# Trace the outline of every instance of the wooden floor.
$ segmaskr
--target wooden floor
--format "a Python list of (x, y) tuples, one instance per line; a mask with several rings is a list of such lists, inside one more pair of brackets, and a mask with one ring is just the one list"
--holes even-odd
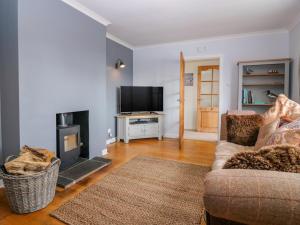
[(215, 143), (189, 140), (184, 141), (183, 149), (179, 152), (178, 147), (177, 140), (173, 139), (164, 139), (163, 141), (159, 141), (152, 139), (147, 140), (140, 140), (132, 141), (128, 144), (120, 143), (113, 144), (108, 147), (108, 153), (107, 158), (111, 158), (113, 161), (112, 165), (90, 176), (81, 182), (66, 190), (57, 190), (56, 196), (53, 202), (46, 208), (36, 212), (26, 215), (16, 215), (11, 212), (7, 204), (3, 189), (0, 189), (0, 225), (49, 225), (64, 224), (48, 215), (49, 213), (57, 208), (62, 204), (72, 198), (87, 187), (102, 179), (106, 175), (131, 159), (139, 155), (155, 157), (197, 164), (210, 166), (214, 158)]

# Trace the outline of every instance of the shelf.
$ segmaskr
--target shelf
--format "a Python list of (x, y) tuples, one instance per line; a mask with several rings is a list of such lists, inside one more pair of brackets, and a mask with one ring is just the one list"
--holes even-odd
[(240, 64), (248, 64), (259, 65), (261, 65), (256, 63), (274, 64), (271, 62), (274, 62), (283, 63), (279, 61), (290, 62), (292, 62), (292, 59), (290, 58), (280, 58), (278, 59), (271, 59), (261, 60), (257, 60), (241, 61), (237, 62), (238, 66)]
[(243, 104), (241, 105), (247, 107), (252, 106), (273, 106), (273, 104)]
[(207, 96), (210, 95), (208, 96), (213, 95), (217, 95), (218, 96), (220, 94), (201, 94), (201, 93), (198, 95), (203, 95)]
[(272, 84), (243, 84), (243, 86), (285, 86), (283, 85), (285, 84), (281, 83), (274, 84), (276, 83)]
[(156, 124), (159, 122), (157, 121), (143, 121), (139, 122), (129, 122), (130, 125), (134, 125), (149, 124)]
[(262, 113), (266, 110), (274, 106), (275, 99), (270, 98), (267, 96), (268, 90), (272, 93), (277, 94), (283, 93), (287, 95), (289, 92), (290, 64), (291, 60), (287, 58), (280, 59), (273, 59), (246, 61), (239, 62), (238, 65), (239, 82), (238, 95), (239, 102), (238, 103), (238, 110), (253, 110), (258, 113)]
[(258, 76), (265, 77), (269, 77), (267, 76), (272, 77), (282, 77), (286, 74), (279, 74), (273, 73), (275, 74), (244, 74), (243, 77), (260, 77)]

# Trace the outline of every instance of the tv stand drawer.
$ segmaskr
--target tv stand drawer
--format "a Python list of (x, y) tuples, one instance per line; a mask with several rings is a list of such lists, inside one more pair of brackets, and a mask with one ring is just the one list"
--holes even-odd
[(159, 128), (158, 124), (146, 124), (148, 125), (143, 125), (145, 126), (144, 131), (145, 131), (144, 135), (147, 137), (158, 137), (158, 134)]
[(158, 133), (159, 128), (158, 123), (156, 124), (149, 124), (129, 125), (129, 138), (133, 138), (148, 137), (158, 137), (159, 134)]
[(145, 133), (145, 129), (143, 124), (139, 125), (141, 124), (137, 124), (133, 125), (129, 125), (128, 130), (128, 134), (129, 138), (136, 138), (143, 137)]

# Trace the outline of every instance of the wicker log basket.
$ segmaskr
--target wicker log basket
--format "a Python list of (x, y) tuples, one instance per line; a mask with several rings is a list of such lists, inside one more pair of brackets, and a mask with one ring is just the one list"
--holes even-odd
[[(16, 213), (21, 214), (33, 212), (46, 207), (54, 198), (58, 175), (60, 160), (55, 157), (52, 161), (51, 165), (46, 171), (39, 172), (33, 175), (11, 175), (5, 172), (5, 168), (1, 168), (0, 173), (0, 177), (3, 181), (5, 189), (5, 191), (11, 210)], [(11, 156), (6, 159), (6, 162), (16, 158), (16, 156)]]

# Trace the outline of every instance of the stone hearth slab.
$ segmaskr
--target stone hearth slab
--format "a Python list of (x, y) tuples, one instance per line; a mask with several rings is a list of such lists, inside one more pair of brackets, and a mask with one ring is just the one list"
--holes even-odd
[(95, 157), (91, 159), (90, 160), (86, 159), (65, 170), (60, 172), (58, 178), (57, 186), (63, 188), (68, 188), (85, 178), (95, 172), (100, 170), (105, 167), (111, 164), (112, 160), (100, 157)]

